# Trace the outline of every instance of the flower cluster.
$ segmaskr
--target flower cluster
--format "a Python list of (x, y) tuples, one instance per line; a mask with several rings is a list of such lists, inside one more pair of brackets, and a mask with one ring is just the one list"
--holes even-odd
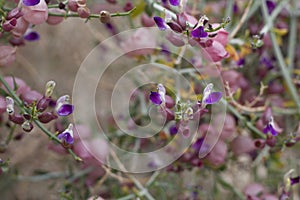
[[(36, 91), (32, 90), (27, 86), (25, 82), (18, 78), (7, 77), (4, 79), (8, 82), (8, 86), (11, 90), (15, 90), (18, 96), (18, 100), (13, 96), (6, 96), (4, 101), (4, 97), (0, 96), (1, 102), (1, 107), (5, 107), (8, 115), (8, 120), (13, 123), (20, 125), (24, 131), (29, 132), (33, 129), (34, 125), (34, 120), (45, 124), (50, 122), (58, 118), (59, 116), (64, 117), (73, 113), (74, 107), (70, 102), (70, 97), (66, 95), (60, 97), (56, 100), (51, 97), (51, 96), (56, 85), (54, 81), (49, 81), (46, 85), (44, 96)], [(62, 141), (66, 141), (66, 143), (71, 144), (73, 135), (71, 133), (66, 136), (58, 136)], [(71, 125), (67, 130), (72, 129)], [(8, 88), (2, 86), (5, 90)], [(15, 104), (17, 104), (18, 108), (17, 110)]]

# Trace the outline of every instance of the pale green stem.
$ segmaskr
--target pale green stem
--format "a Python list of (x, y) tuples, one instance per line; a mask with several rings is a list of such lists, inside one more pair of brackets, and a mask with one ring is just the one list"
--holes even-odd
[[(293, 83), (288, 69), (284, 60), (284, 58), (281, 51), (279, 46), (277, 42), (275, 33), (273, 31), (269, 31), (273, 48), (275, 55), (279, 63), (279, 65), (281, 72), (289, 90), (298, 110), (299, 113), (300, 111), (300, 102), (298, 94), (294, 84)], [(272, 25), (273, 24), (270, 20), (267, 8), (266, 3), (264, 0), (262, 3), (262, 10), (265, 21), (267, 23)]]

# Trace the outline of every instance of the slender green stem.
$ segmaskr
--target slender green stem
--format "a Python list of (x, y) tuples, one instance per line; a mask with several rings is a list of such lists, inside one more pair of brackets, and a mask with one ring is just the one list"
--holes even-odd
[(11, 127), (9, 134), (5, 142), (7, 146), (9, 144), (13, 136), (16, 126), (17, 125), (13, 125), (13, 127)]
[[(64, 14), (60, 13), (55, 13), (49, 12), (48, 15), (50, 16), (54, 16), (67, 18), (72, 17), (79, 17), (81, 16), (77, 13), (68, 13)], [(111, 13), (110, 16), (113, 17), (126, 16), (130, 15), (134, 12), (136, 8), (134, 7), (133, 9), (127, 12), (123, 12)], [(100, 18), (100, 14), (92, 14), (87, 18), (90, 19), (95, 18), (99, 19)]]
[(223, 186), (225, 190), (226, 189), (228, 189), (229, 190), (237, 196), (239, 200), (246, 200), (245, 196), (233, 186), (222, 178), (221, 176), (217, 174), (216, 176), (219, 184)]
[[(288, 50), (288, 65), (290, 72), (293, 68), (295, 55), (295, 51), (297, 42), (296, 43), (297, 35), (297, 20), (295, 15), (290, 14), (290, 22), (289, 33)], [(294, 0), (293, 2), (294, 6), (296, 6), (296, 2)], [(292, 13), (295, 9), (291, 8), (293, 9), (290, 11)]]
[[(289, 90), (294, 101), (298, 109), (298, 112), (300, 112), (300, 102), (298, 94), (294, 84), (293, 83), (288, 69), (284, 60), (284, 58), (281, 51), (279, 46), (276, 40), (276, 36), (274, 32), (273, 31), (269, 31), (273, 48), (275, 55), (279, 63), (279, 65), (281, 72)], [(264, 0), (262, 3), (262, 9), (264, 18), (266, 23), (270, 24), (274, 24), (270, 21), (268, 12), (267, 8), (266, 3)]]
[[(17, 105), (21, 110), (27, 112), (25, 113), (30, 113), (30, 110), (24, 107), (22, 102), (18, 96), (16, 94), (9, 86), (2, 76), (1, 74), (0, 76), (0, 81), (6, 89), (9, 94), (14, 100)], [(38, 120), (34, 119), (31, 120), (48, 136), (51, 139), (59, 143), (60, 144), (62, 144), (62, 142), (53, 134), (41, 124)], [(75, 154), (72, 150), (72, 149), (69, 148), (68, 150), (69, 152), (73, 157), (76, 161), (82, 161), (82, 159)]]

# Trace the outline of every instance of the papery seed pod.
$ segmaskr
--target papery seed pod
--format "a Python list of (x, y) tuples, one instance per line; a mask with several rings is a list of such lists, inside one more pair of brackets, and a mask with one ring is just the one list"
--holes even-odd
[(277, 138), (272, 135), (267, 134), (269, 135), (267, 135), (266, 143), (268, 146), (273, 147), (276, 145), (276, 141), (278, 141), (275, 139)]
[(23, 124), (25, 120), (24, 119), (22, 115), (14, 113), (15, 114), (9, 115), (9, 120), (16, 124)]
[[(56, 25), (60, 23), (64, 20), (64, 17), (56, 16), (48, 16), (47, 20), (46, 22), (51, 25)], [(50, 7), (49, 12), (57, 14), (66, 14), (66, 11), (62, 9), (56, 8), (51, 8)]]
[(23, 15), (23, 14), (20, 9), (20, 8), (17, 7), (8, 12), (8, 14), (6, 16), (6, 20), (11, 20), (9, 19), (16, 18), (17, 19)]
[(80, 18), (87, 18), (90, 16), (90, 12), (91, 13), (89, 8), (87, 7), (79, 7), (77, 11), (78, 14)]
[(255, 147), (252, 138), (251, 138), (247, 136), (239, 135), (231, 142), (231, 148), (234, 154), (238, 156), (244, 154), (250, 153), (251, 151), (255, 150)]
[(40, 0), (39, 4), (38, 4), (34, 6), (23, 6), (22, 11), (24, 14), (23, 18), (28, 22), (35, 25), (41, 24), (45, 22), (47, 22), (46, 21), (48, 17), (48, 8), (46, 3), (45, 0)]
[(1, 46), (0, 47), (0, 66), (7, 66), (11, 64), (15, 61), (16, 57), (16, 48), (9, 46), (3, 45)]
[(14, 29), (17, 23), (17, 19), (16, 18), (12, 18), (12, 19), (6, 21), (2, 24), (2, 28), (4, 31), (9, 32)]
[(142, 13), (141, 18), (141, 22), (144, 27), (153, 27), (155, 25), (155, 21), (154, 21), (153, 17), (148, 16), (146, 13)]
[(11, 32), (13, 35), (14, 36), (18, 38), (22, 38), (22, 37), (25, 33), (29, 26), (29, 22), (28, 22), (22, 17), (21, 17), (17, 19), (17, 23), (15, 27)]
[(78, 2), (77, 4), (77, 0), (69, 0), (67, 6), (68, 4), (68, 9), (73, 12), (77, 12), (77, 11), (79, 7)]
[(29, 105), (33, 103), (38, 101), (39, 100), (43, 97), (42, 94), (39, 93), (39, 92), (32, 90), (31, 90), (27, 92), (23, 94), (22, 94), (20, 98), (26, 103)]
[(78, 5), (84, 7), (86, 6), (86, 2), (88, 1), (85, 0), (77, 0)]
[(9, 43), (14, 46), (21, 46), (25, 45), (24, 38), (22, 37), (18, 37), (12, 36), (14, 37), (10, 38)]
[(48, 123), (53, 120), (58, 118), (54, 113), (50, 112), (45, 112), (39, 115), (38, 116), (38, 120), (43, 123)]
[(110, 13), (107, 11), (104, 10), (100, 12), (100, 18), (99, 18), (102, 24), (103, 23), (109, 23), (111, 19)]

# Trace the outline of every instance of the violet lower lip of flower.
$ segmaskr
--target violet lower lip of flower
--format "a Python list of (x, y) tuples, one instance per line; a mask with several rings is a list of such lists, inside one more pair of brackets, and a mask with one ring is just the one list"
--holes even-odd
[(72, 104), (64, 104), (60, 106), (57, 110), (57, 114), (60, 116), (67, 116), (73, 113), (74, 107)]
[(70, 99), (71, 98), (67, 95), (63, 95), (65, 96), (61, 96), (57, 101), (56, 107), (55, 109), (58, 115), (61, 116), (67, 116), (73, 113), (74, 107), (73, 105), (69, 103)]
[(213, 84), (211, 83), (207, 85), (203, 92), (203, 94), (202, 105), (204, 106), (208, 104), (214, 104), (218, 102), (222, 97), (222, 93), (220, 92), (212, 92), (213, 86)]
[(191, 35), (195, 38), (204, 38), (208, 36), (208, 35), (207, 31), (206, 33), (203, 26), (199, 26), (198, 28), (194, 29), (191, 33)]
[(69, 145), (74, 143), (73, 128), (73, 124), (69, 124), (68, 128), (63, 132), (58, 135), (58, 139), (62, 140), (61, 141), (66, 143), (69, 144)]
[(268, 124), (266, 126), (263, 130), (263, 131), (266, 135), (269, 131), (273, 136), (275, 136), (279, 133), (275, 130), (274, 126), (274, 122), (273, 117), (271, 117)]
[(154, 20), (159, 29), (164, 31), (165, 30), (167, 29), (167, 26), (164, 20), (165, 19), (163, 19), (160, 17), (157, 16), (153, 17)]
[(150, 97), (151, 102), (156, 105), (161, 105), (162, 104), (162, 100), (160, 94), (157, 92), (151, 92)]
[(291, 185), (298, 184), (300, 181), (300, 176), (296, 176), (298, 177), (290, 178), (290, 183)]
[(35, 41), (39, 40), (40, 37), (38, 33), (33, 31), (31, 32), (30, 32), (26, 34), (25, 34), (23, 38), (28, 41)]
[(34, 6), (40, 3), (40, 0), (22, 0), (23, 4), (26, 6)]
[(165, 97), (166, 91), (165, 87), (161, 84), (158, 84), (157, 88), (157, 92), (152, 92), (152, 90), (149, 98), (153, 104), (158, 105), (165, 104)]
[(180, 0), (169, 0), (170, 4), (174, 6), (178, 6), (180, 4)]

